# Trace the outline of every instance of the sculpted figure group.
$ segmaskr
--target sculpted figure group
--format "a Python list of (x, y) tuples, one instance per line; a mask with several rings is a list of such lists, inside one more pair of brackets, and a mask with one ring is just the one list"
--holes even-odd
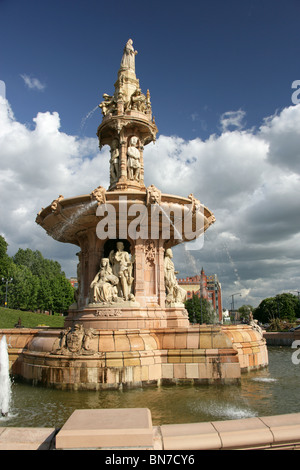
[[(132, 136), (129, 140), (127, 151), (127, 178), (132, 181), (134, 180), (138, 182), (140, 181), (141, 171), (141, 164), (140, 160), (141, 156), (139, 148), (139, 140), (137, 136)], [(120, 160), (119, 143), (118, 139), (113, 139), (111, 144), (110, 155), (111, 153), (110, 164), (110, 177), (111, 183), (118, 181), (120, 177)]]
[(111, 304), (126, 301), (135, 301), (134, 296), (132, 293), (132, 284), (134, 279), (132, 275), (134, 260), (126, 250), (125, 252), (123, 242), (116, 242), (117, 251), (111, 250), (108, 258), (102, 258), (99, 272), (96, 275), (90, 286), (91, 294), (91, 302), (96, 303)]
[[(99, 272), (97, 273), (90, 286), (91, 297), (90, 302), (104, 305), (121, 303), (125, 301), (136, 301), (132, 292), (133, 279), (133, 266), (135, 259), (128, 252), (124, 250), (124, 246), (123, 242), (117, 242), (116, 246), (117, 250), (111, 250), (108, 258), (102, 258)], [(186, 299), (186, 291), (179, 286), (177, 281), (175, 268), (172, 259), (173, 255), (171, 249), (167, 249), (165, 253), (164, 262), (164, 277), (166, 292), (166, 307), (182, 306)]]

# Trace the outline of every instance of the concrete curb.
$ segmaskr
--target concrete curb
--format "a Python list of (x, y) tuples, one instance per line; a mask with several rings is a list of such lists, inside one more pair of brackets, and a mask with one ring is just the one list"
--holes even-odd
[[(105, 435), (105, 426), (101, 426), (101, 420), (96, 426), (82, 425), (83, 421), (79, 421), (77, 428), (73, 417), (73, 431), (75, 428), (76, 440), (73, 447), (69, 434), (68, 449), (87, 450), (93, 449), (106, 450), (148, 450), (161, 451), (184, 450), (223, 450), (230, 449), (234, 450), (247, 449), (257, 450), (262, 449), (300, 449), (300, 413), (273, 416), (249, 418), (245, 419), (196, 423), (152, 426), (152, 443), (139, 442), (140, 428), (134, 429), (135, 413), (150, 410), (144, 409), (133, 409), (127, 410), (132, 416), (131, 432), (135, 436), (132, 443), (128, 445), (128, 428), (124, 427), (124, 421), (116, 433), (117, 427), (116, 423), (118, 412), (115, 408), (115, 410), (106, 410), (108, 423), (111, 422), (109, 416), (110, 411), (114, 422), (114, 430), (111, 434), (111, 441), (106, 432), (105, 445), (98, 445), (102, 442), (95, 440), (95, 435)], [(6, 427), (0, 428), (0, 450), (53, 450), (64, 449), (64, 425), (61, 429), (49, 428), (24, 428)], [(125, 440), (119, 439), (123, 432), (126, 437), (126, 449), (122, 444)], [(94, 437), (89, 446), (89, 434)], [(84, 438), (80, 444), (80, 431)], [(92, 410), (86, 410), (89, 414)], [(124, 417), (120, 415), (120, 419), (124, 419)], [(83, 422), (89, 423), (89, 419)], [(84, 414), (85, 410), (80, 410)]]

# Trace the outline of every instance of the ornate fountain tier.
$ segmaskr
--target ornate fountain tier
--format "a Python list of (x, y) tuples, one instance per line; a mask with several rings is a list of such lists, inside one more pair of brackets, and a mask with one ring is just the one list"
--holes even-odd
[[(187, 198), (162, 193), (152, 185), (145, 190), (133, 191), (106, 191), (100, 186), (90, 194), (66, 199), (61, 196), (38, 214), (37, 221), (51, 237), (61, 242), (71, 243), (80, 247), (77, 277), (79, 281), (76, 304), (72, 306), (66, 324), (72, 324), (79, 320), (96, 328), (139, 328), (188, 326), (188, 320), (180, 290), (174, 272), (170, 248), (178, 244), (201, 236), (215, 220), (213, 214), (190, 194)], [(114, 268), (114, 258), (119, 241), (123, 244), (121, 251), (127, 254), (126, 262), (130, 269), (130, 281), (115, 282), (115, 290), (112, 275), (120, 276), (120, 268)], [(167, 264), (173, 269), (171, 287), (166, 286)], [(99, 291), (98, 284), (104, 285), (100, 277), (107, 276), (109, 280)]]
[[(183, 242), (192, 240), (202, 235), (215, 220), (213, 213), (191, 195), (184, 197), (162, 193), (153, 184), (144, 190), (134, 191), (106, 191), (101, 185), (89, 194), (69, 198), (65, 198), (61, 195), (48, 206), (40, 211), (35, 220), (54, 239), (61, 242), (70, 243), (81, 246), (82, 237), (92, 231), (97, 239), (96, 231), (97, 225), (106, 222), (111, 231), (106, 238), (115, 230), (115, 236), (110, 238), (124, 238), (124, 234), (132, 233), (142, 224), (143, 229), (142, 238), (148, 233), (147, 239), (155, 236), (160, 239), (164, 234), (164, 242), (166, 247), (171, 247)], [(137, 215), (140, 210), (142, 215)]]

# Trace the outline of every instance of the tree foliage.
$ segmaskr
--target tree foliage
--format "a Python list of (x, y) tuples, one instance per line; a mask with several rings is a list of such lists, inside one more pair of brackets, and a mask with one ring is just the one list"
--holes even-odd
[(201, 324), (202, 323), (211, 324), (216, 322), (216, 313), (211, 304), (207, 300), (202, 298), (200, 299), (197, 295), (193, 295), (193, 297), (185, 302), (185, 306), (188, 312), (189, 318), (190, 323), (197, 323)]
[[(9, 284), (8, 295), (8, 304), (10, 308), (33, 311), (35, 310), (46, 311), (50, 311), (54, 313), (65, 313), (74, 300), (74, 289), (62, 271), (60, 264), (56, 261), (45, 259), (39, 251), (33, 251), (29, 249), (19, 249), (17, 253), (11, 258), (7, 255), (7, 244), (3, 237), (0, 237), (0, 275), (6, 279), (11, 278), (14, 280)], [(4, 305), (5, 287), (2, 281), (1, 288), (1, 297)]]
[(7, 249), (8, 245), (3, 236), (0, 235), (0, 279), (4, 278), (8, 278), (11, 274), (12, 265), (12, 261), (8, 255), (7, 253)]
[(250, 315), (251, 312), (252, 314), (254, 309), (253, 306), (244, 304), (240, 307), (239, 307), (238, 311), (240, 314), (240, 319), (244, 321), (249, 321)]
[(258, 321), (262, 323), (269, 323), (275, 319), (287, 320), (287, 321), (291, 322), (295, 321), (296, 318), (300, 317), (300, 305), (298, 297), (290, 293), (282, 293), (284, 294), (279, 294), (274, 297), (264, 299), (254, 311), (253, 314)]

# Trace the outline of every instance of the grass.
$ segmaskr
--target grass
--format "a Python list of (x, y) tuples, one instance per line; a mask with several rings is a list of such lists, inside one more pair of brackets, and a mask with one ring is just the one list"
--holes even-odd
[(48, 326), (54, 328), (64, 327), (64, 323), (65, 317), (56, 315), (49, 315), (38, 313), (23, 311), (0, 307), (0, 329), (14, 328), (15, 324), (18, 323), (19, 317), (21, 320), (21, 326), (29, 328), (34, 328), (40, 326)]

